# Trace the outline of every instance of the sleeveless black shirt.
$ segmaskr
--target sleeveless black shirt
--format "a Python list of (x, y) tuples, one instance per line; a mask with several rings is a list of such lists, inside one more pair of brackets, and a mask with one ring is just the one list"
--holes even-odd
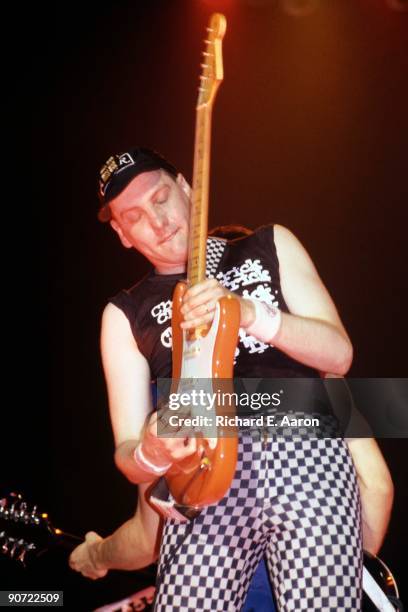
[[(172, 356), (171, 349), (171, 329), (172, 293), (177, 282), (185, 277), (185, 274), (160, 275), (152, 271), (131, 288), (120, 292), (109, 300), (123, 311), (128, 319), (139, 349), (149, 363), (152, 379), (171, 377)], [(284, 312), (289, 312), (281, 291), (278, 260), (275, 246), (273, 225), (267, 225), (259, 228), (251, 235), (227, 242), (220, 262), (214, 274), (218, 281), (229, 290), (242, 296), (253, 298), (277, 307)], [(251, 378), (319, 377), (317, 371), (297, 362), (273, 346), (266, 344), (251, 336), (241, 329), (234, 364), (234, 377)]]

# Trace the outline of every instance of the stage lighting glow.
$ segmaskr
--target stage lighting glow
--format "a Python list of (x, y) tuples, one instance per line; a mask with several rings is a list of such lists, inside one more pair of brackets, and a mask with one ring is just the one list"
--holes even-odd
[(245, 0), (245, 4), (252, 6), (258, 7), (259, 6), (266, 6), (266, 5), (270, 6), (272, 1), (274, 4), (273, 0)]
[(398, 11), (404, 11), (408, 10), (408, 0), (386, 0), (387, 5), (392, 9)]
[(280, 0), (282, 8), (285, 12), (291, 16), (297, 17), (301, 17), (306, 16), (314, 12), (320, 6), (321, 2), (320, 0)]

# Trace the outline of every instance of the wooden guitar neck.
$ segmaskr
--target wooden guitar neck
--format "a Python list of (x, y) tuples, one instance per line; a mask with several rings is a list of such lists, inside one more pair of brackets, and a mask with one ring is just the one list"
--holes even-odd
[(187, 273), (188, 284), (193, 285), (205, 280), (206, 261), (206, 242), (208, 230), (209, 187), (211, 139), (211, 126), (212, 110), (217, 90), (223, 78), (222, 51), (222, 42), (226, 29), (226, 21), (223, 15), (216, 13), (211, 17), (207, 30), (208, 35), (205, 41), (206, 46), (203, 55), (203, 60), (198, 99), (196, 107), (196, 121), (193, 176), (193, 191), (190, 224)]

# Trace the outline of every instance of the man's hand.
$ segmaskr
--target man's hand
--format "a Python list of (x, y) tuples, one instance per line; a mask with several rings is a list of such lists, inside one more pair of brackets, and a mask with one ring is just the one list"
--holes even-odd
[(158, 436), (159, 433), (163, 434), (166, 431), (170, 433), (175, 431), (175, 428), (168, 425), (168, 417), (175, 414), (167, 409), (162, 409), (151, 415), (142, 438), (143, 452), (147, 459), (159, 467), (177, 461), (179, 461), (193, 454), (197, 449), (197, 441), (195, 437), (191, 437), (191, 428), (183, 429), (179, 428), (176, 437)]
[(103, 577), (107, 574), (108, 570), (101, 565), (98, 559), (98, 546), (104, 539), (92, 530), (85, 535), (85, 541), (74, 549), (69, 558), (69, 564), (72, 569), (82, 573), (83, 576), (90, 578), (94, 580)]
[(219, 282), (214, 279), (208, 279), (189, 288), (183, 296), (183, 305), (180, 310), (184, 317), (184, 322), (180, 325), (184, 329), (189, 329), (197, 327), (204, 324), (210, 324), (213, 320), (217, 301), (222, 297), (228, 297), (238, 299), (240, 303), (241, 315), (241, 319), (240, 323), (242, 327), (247, 327), (255, 320), (255, 311), (254, 306), (251, 301), (242, 298), (226, 289)]

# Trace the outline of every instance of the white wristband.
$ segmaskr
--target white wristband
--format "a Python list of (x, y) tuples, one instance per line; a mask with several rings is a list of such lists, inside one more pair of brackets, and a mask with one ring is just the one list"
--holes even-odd
[(255, 321), (245, 329), (247, 333), (268, 344), (272, 342), (280, 328), (281, 322), (281, 313), (279, 309), (254, 299), (247, 298), (254, 304), (255, 310)]
[(140, 467), (146, 471), (151, 472), (158, 475), (162, 475), (171, 467), (172, 463), (170, 463), (164, 466), (158, 466), (150, 462), (145, 456), (142, 450), (142, 445), (141, 441), (135, 449), (133, 457), (135, 461)]

